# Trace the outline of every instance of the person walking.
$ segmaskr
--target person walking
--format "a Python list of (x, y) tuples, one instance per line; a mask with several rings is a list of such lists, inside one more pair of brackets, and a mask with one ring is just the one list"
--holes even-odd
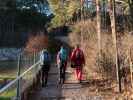
[(73, 49), (70, 57), (71, 63), (73, 65), (71, 65), (74, 69), (75, 67), (75, 76), (80, 83), (82, 82), (82, 75), (83, 67), (85, 64), (85, 59), (83, 51), (81, 50), (79, 44), (77, 44), (74, 49)]
[(41, 79), (42, 87), (46, 87), (47, 85), (48, 78), (48, 74), (50, 69), (51, 62), (51, 58), (50, 54), (47, 49), (46, 49), (42, 50), (42, 51), (40, 55), (41, 67), (42, 65), (41, 69), (42, 67), (41, 71), (42, 69), (41, 74)]
[(63, 46), (62, 45), (57, 55), (57, 63), (59, 70), (59, 84), (64, 84), (65, 80), (65, 70), (66, 72), (67, 61), (68, 57), (66, 48)]

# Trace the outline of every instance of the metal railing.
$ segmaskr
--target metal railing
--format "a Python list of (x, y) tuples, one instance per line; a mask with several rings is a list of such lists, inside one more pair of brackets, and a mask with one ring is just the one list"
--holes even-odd
[(21, 100), (21, 93), (24, 92), (27, 87), (33, 83), (34, 76), (35, 78), (36, 76), (36, 75), (40, 69), (40, 66), (39, 53), (37, 54), (38, 53), (28, 54), (24, 54), (24, 53), (20, 55), (19, 54), (18, 61), (17, 67), (18, 67), (17, 71), (17, 75), (16, 79), (12, 80), (6, 85), (2, 88), (0, 90), (0, 98), (3, 97), (3, 98), (7, 97), (12, 100)]

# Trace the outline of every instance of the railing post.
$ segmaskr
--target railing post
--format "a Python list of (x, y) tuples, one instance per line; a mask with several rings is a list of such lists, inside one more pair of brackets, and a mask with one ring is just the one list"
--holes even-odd
[(34, 51), (34, 65), (36, 62), (36, 53)]
[[(36, 62), (36, 55), (34, 51), (33, 56), (33, 64), (37, 63)], [(34, 70), (34, 73), (36, 73), (37, 69), (36, 67)]]
[[(14, 100), (21, 100), (21, 91), (20, 87), (21, 89), (20, 85), (21, 79), (18, 79), (17, 85), (17, 89), (16, 92), (17, 90), (16, 99)], [(17, 77), (21, 76), (20, 75), (20, 70), (21, 58), (21, 53), (18, 58), (18, 63), (17, 67), (18, 67)]]

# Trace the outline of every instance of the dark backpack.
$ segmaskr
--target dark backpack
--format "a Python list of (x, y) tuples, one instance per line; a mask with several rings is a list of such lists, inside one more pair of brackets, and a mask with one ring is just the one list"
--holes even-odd
[(63, 61), (61, 62), (67, 61), (67, 53), (66, 49), (62, 49), (60, 52), (60, 56), (59, 56), (61, 61)]
[(75, 50), (77, 51), (73, 51), (75, 52), (74, 57), (75, 61), (71, 61), (71, 68), (76, 68), (80, 66), (81, 64), (80, 65), (80, 60), (81, 60), (83, 56), (82, 57), (82, 52), (79, 50)]
[(50, 62), (50, 56), (48, 52), (46, 51), (43, 52), (43, 58), (44, 56), (43, 60), (44, 64), (49, 64)]
[(75, 52), (75, 59), (79, 61), (80, 60), (82, 59), (82, 52), (78, 50), (78, 51)]

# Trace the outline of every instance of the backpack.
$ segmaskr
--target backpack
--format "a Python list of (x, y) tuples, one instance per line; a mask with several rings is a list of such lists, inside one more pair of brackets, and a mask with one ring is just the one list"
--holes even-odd
[(67, 51), (65, 49), (61, 49), (60, 52), (60, 56), (59, 56), (61, 61), (66, 61), (67, 59)]
[(75, 59), (79, 61), (82, 59), (82, 52), (78, 50), (75, 52)]
[(43, 60), (44, 64), (46, 64), (50, 63), (50, 59), (49, 54), (47, 51), (44, 51), (43, 54)]

